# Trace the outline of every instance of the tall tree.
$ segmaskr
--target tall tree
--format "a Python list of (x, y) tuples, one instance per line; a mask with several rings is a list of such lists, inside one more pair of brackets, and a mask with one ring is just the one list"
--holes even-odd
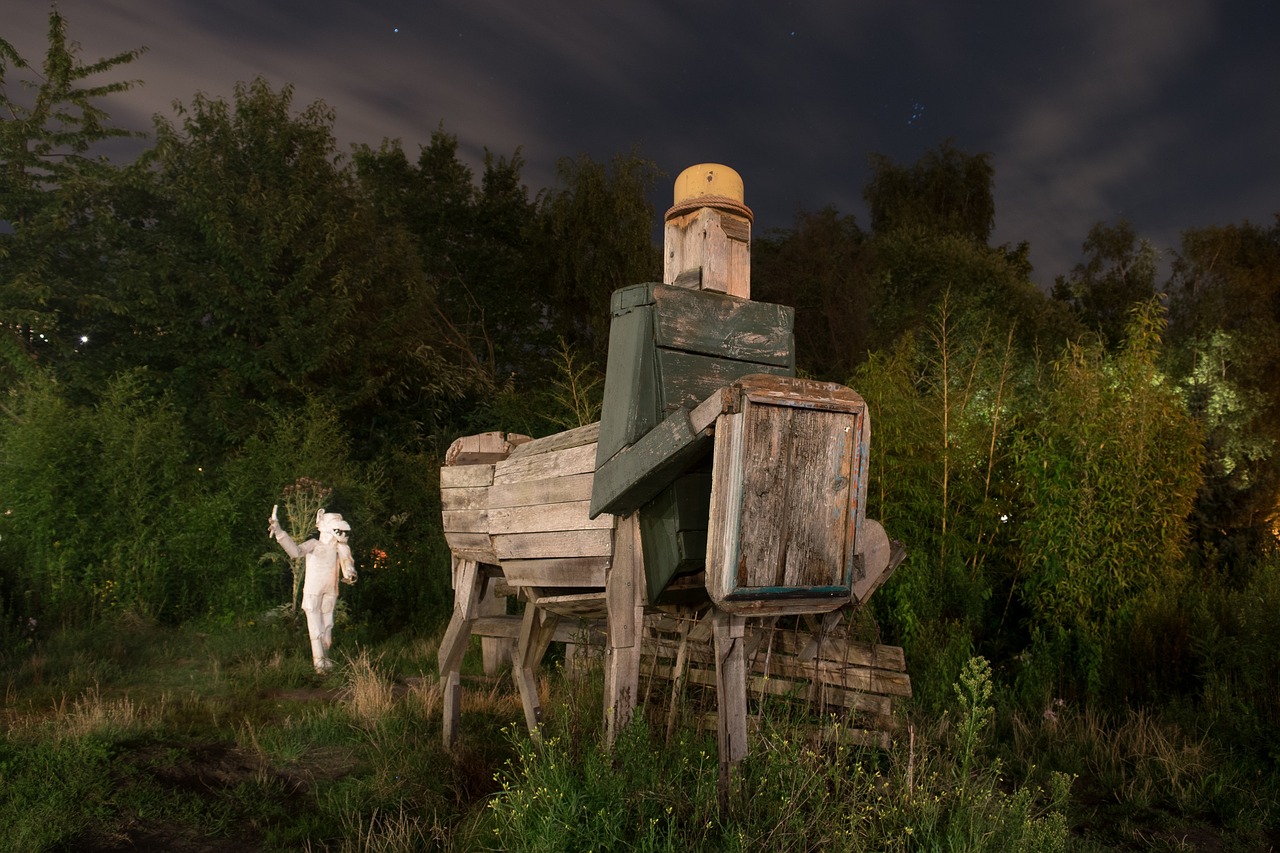
[(1211, 561), (1220, 559), (1233, 574), (1246, 575), (1250, 563), (1265, 548), (1274, 547), (1274, 528), (1280, 516), (1280, 395), (1275, 378), (1280, 371), (1280, 219), (1269, 227), (1248, 223), (1185, 230), (1170, 280), (1171, 330), (1177, 364), (1192, 409), (1208, 431), (1206, 481), (1197, 501), (1197, 538)]
[(908, 166), (896, 164), (882, 154), (871, 154), (870, 159), (874, 175), (862, 194), (870, 209), (871, 229), (880, 234), (902, 229), (956, 235), (978, 244), (986, 245), (994, 223), (995, 207), (993, 191), (994, 170), (987, 154), (970, 155), (959, 150), (948, 139), (934, 149), (925, 152), (918, 161)]
[(264, 79), (236, 85), (231, 101), (199, 95), (177, 110), (181, 123), (157, 119), (157, 143), (130, 172), (138, 193), (132, 207), (137, 251), (131, 270), (120, 276), (114, 296), (131, 310), (128, 321), (98, 347), (94, 368), (111, 372), (135, 364), (145, 365), (168, 386), (214, 442), (234, 442), (253, 432), (266, 408), (314, 397), (327, 399), (359, 436), (391, 428), (389, 421), (409, 422), (440, 396), (460, 391), (471, 378), (442, 357), (432, 291), (402, 227), (388, 227), (335, 148), (332, 111), (319, 101), (294, 114), (291, 87), (274, 90)]
[(829, 206), (815, 213), (799, 213), (792, 228), (752, 241), (752, 298), (789, 305), (796, 310), (797, 367), (811, 376), (836, 381), (846, 381), (866, 357), (871, 333), (871, 279), (873, 255), (853, 215), (842, 216)]
[(1075, 266), (1069, 276), (1058, 276), (1053, 291), (1053, 298), (1067, 304), (1085, 327), (1097, 332), (1106, 347), (1114, 351), (1122, 345), (1132, 311), (1155, 296), (1156, 250), (1150, 242), (1138, 236), (1129, 222), (1123, 220), (1111, 227), (1100, 222), (1092, 226), (1082, 248), (1086, 259)]
[[(132, 62), (143, 50), (130, 50), (86, 64), (81, 58), (78, 44), (68, 38), (67, 22), (54, 8), (48, 19), (48, 42), (42, 66), (36, 70), (7, 42), (0, 38), (0, 230), (0, 328), (13, 357), (15, 344), (28, 355), (39, 353), (55, 359), (74, 350), (79, 336), (73, 318), (81, 312), (107, 309), (98, 292), (105, 256), (113, 251), (115, 224), (109, 191), (118, 170), (92, 152), (103, 141), (140, 134), (112, 126), (100, 100), (135, 86), (134, 80), (89, 85), (89, 80)], [(13, 82), (25, 96), (9, 90)]]
[(571, 342), (580, 343), (597, 362), (604, 363), (610, 315), (609, 309), (611, 293), (622, 286), (661, 279), (661, 252), (653, 243), (655, 212), (646, 195), (661, 175), (656, 165), (634, 153), (616, 156), (610, 164), (597, 163), (585, 154), (575, 159), (561, 158), (557, 167), (560, 186), (543, 195), (538, 208), (544, 231), (549, 290), (554, 308), (556, 329)]

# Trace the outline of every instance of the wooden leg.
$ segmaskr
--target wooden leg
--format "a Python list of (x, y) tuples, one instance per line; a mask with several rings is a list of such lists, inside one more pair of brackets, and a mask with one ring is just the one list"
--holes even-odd
[(631, 720), (637, 700), (645, 586), (638, 516), (634, 513), (620, 519), (614, 532), (614, 558), (606, 579), (606, 602), (608, 615), (605, 670), (604, 721), (606, 747), (611, 748), (620, 732)]
[(443, 686), (443, 738), (446, 746), (451, 746), (456, 742), (460, 701), (460, 667), (470, 638), (472, 625), (476, 616), (476, 603), (482, 593), (484, 579), (476, 562), (453, 557), (453, 569), (455, 600), (453, 613), (438, 653), (439, 672)]
[(676, 656), (673, 668), (673, 675), (670, 701), (667, 718), (666, 735), (668, 744), (672, 741), (677, 720), (678, 705), (682, 697), (687, 660), (688, 642), (690, 629), (692, 622), (692, 616), (681, 615), (679, 626), (679, 639)]
[(515, 659), (513, 663), (513, 679), (521, 699), (527, 726), (534, 741), (540, 743), (540, 728), (542, 720), (542, 709), (536, 683), (536, 670), (549, 645), (559, 620), (557, 615), (544, 610), (537, 603), (537, 594), (532, 590), (528, 590), (528, 597), (522, 621)]
[(720, 773), (720, 798), (722, 808), (727, 808), (731, 767), (747, 755), (746, 726), (746, 683), (744, 638), (745, 630), (745, 617), (714, 610), (712, 614), (716, 663), (716, 677), (718, 712), (718, 742)]
[[(512, 661), (514, 645), (509, 639), (497, 637), (481, 637), (481, 648), (484, 674), (488, 676), (496, 675), (502, 666)], [(496, 585), (491, 578), (477, 605), (477, 617), (506, 615), (506, 598), (495, 595)]]

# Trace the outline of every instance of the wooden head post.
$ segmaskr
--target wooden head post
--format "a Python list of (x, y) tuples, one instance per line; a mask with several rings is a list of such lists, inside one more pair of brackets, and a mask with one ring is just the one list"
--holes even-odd
[(674, 205), (665, 215), (663, 284), (716, 292), (744, 299), (750, 299), (750, 236), (753, 213), (744, 203), (744, 186), (740, 175), (729, 167), (717, 164), (699, 164), (686, 169), (677, 177), (674, 188)]

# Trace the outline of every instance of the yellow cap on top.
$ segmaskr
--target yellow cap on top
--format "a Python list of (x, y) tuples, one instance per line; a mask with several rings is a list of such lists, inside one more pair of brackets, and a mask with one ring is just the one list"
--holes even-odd
[(740, 174), (731, 168), (720, 164), (704, 163), (685, 168), (674, 182), (674, 206), (667, 212), (666, 219), (698, 207), (712, 207), (730, 211), (746, 217), (749, 221), (753, 219), (753, 214), (745, 204), (744, 184)]

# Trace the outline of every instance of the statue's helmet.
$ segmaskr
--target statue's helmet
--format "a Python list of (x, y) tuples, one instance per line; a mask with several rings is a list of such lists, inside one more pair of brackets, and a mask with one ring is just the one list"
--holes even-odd
[(341, 539), (346, 537), (351, 528), (340, 513), (332, 513), (322, 512), (317, 519), (317, 526), (321, 539), (326, 541), (333, 538)]

